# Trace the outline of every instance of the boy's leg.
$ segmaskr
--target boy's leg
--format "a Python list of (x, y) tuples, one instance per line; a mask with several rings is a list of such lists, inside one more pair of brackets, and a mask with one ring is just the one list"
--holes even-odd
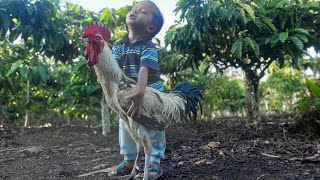
[[(153, 179), (157, 179), (158, 178), (163, 174), (163, 170), (160, 167), (160, 161), (164, 156), (166, 140), (165, 137), (165, 131), (151, 130), (153, 131), (149, 131), (148, 135), (150, 139), (152, 147), (151, 148), (150, 163), (149, 168), (150, 166), (149, 173), (149, 178)], [(140, 173), (136, 175), (136, 179), (142, 179), (143, 175), (143, 173)]]
[(137, 151), (136, 145), (130, 134), (128, 132), (125, 127), (123, 120), (120, 117), (119, 122), (119, 136), (120, 154), (122, 154), (124, 156), (124, 160), (135, 160)]
[[(166, 142), (165, 134), (165, 130), (161, 131), (156, 130), (152, 130), (149, 135), (152, 146), (151, 153), (150, 162), (157, 164), (160, 164), (160, 159), (164, 157), (165, 148)], [(165, 91), (163, 85), (161, 81), (158, 82), (153, 84), (150, 84), (149, 87), (151, 87), (161, 92)]]
[[(120, 154), (124, 155), (124, 160), (135, 160), (137, 151), (136, 145), (130, 134), (127, 131), (124, 126), (125, 126), (123, 120), (119, 118), (119, 134)], [(150, 130), (152, 131), (149, 131), (148, 135), (150, 139), (152, 147), (151, 148), (151, 153), (150, 162), (158, 164), (160, 164), (160, 160), (164, 157), (165, 147), (166, 142), (165, 135), (165, 131), (154, 130)]]
[(121, 176), (129, 174), (132, 170), (136, 156), (137, 151), (136, 149), (136, 145), (130, 134), (127, 131), (124, 124), (123, 120), (120, 117), (119, 119), (119, 136), (120, 152), (124, 157), (124, 158), (123, 162), (118, 165), (109, 173), (108, 172), (108, 176), (112, 177), (117, 176)]
[(165, 133), (164, 129), (163, 131), (153, 130), (155, 131), (151, 131), (149, 135), (152, 146), (151, 151), (150, 162), (157, 164), (160, 164), (160, 159), (164, 157), (165, 147), (166, 141), (165, 137)]

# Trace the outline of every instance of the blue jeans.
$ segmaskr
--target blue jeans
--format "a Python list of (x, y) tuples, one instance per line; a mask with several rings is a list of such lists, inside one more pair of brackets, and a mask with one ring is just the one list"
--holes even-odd
[[(126, 129), (123, 121), (120, 117), (119, 122), (119, 134), (120, 154), (124, 155), (124, 160), (135, 160), (137, 153), (137, 148), (135, 142), (132, 138), (131, 136)], [(165, 145), (166, 142), (165, 137), (165, 130), (161, 131), (157, 130), (152, 130), (148, 135), (150, 139), (152, 145), (151, 149), (150, 162), (156, 163), (160, 163), (160, 159), (164, 157)]]

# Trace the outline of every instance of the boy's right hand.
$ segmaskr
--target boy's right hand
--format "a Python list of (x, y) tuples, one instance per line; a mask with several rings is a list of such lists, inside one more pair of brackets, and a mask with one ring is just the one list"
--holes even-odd
[(138, 117), (139, 119), (141, 112), (141, 108), (146, 111), (146, 109), (143, 105), (143, 101), (144, 95), (141, 95), (137, 93), (135, 93), (131, 95), (126, 97), (127, 100), (131, 101), (131, 104), (127, 112), (127, 115), (131, 117), (131, 118), (136, 117)]

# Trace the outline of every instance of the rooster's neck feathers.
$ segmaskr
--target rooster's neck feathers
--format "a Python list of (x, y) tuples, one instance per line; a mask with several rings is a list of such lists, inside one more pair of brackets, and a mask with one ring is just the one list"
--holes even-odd
[(107, 43), (105, 43), (104, 47), (98, 58), (99, 58), (98, 62), (96, 66), (94, 66), (95, 71), (99, 80), (101, 84), (106, 83), (108, 84), (113, 83), (119, 84), (122, 79), (126, 77), (125, 76), (123, 72), (120, 68), (118, 64), (114, 58), (112, 53)]

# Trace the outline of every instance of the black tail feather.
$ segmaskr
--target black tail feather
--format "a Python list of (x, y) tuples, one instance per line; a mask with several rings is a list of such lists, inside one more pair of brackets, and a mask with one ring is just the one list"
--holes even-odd
[(197, 114), (197, 110), (200, 108), (202, 114), (202, 102), (204, 98), (203, 97), (201, 93), (202, 87), (192, 84), (188, 82), (180, 82), (169, 92), (172, 94), (177, 95), (186, 100), (187, 102), (185, 106), (185, 114), (181, 115), (183, 116), (185, 120), (190, 119), (196, 121)]

